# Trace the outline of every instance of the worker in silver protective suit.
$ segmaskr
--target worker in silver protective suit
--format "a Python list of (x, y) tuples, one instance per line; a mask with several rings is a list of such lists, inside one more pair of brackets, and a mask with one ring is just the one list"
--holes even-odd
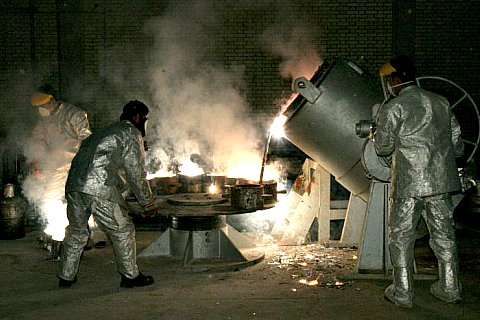
[[(38, 205), (42, 213), (47, 219), (46, 234), (52, 237), (53, 241), (59, 242), (63, 241), (65, 229), (68, 223), (66, 212), (65, 185), (71, 161), (77, 152), (82, 141), (91, 134), (87, 113), (79, 107), (59, 100), (56, 90), (50, 85), (42, 85), (31, 97), (31, 104), (37, 108), (41, 117), (33, 132), (32, 137), (25, 146), (26, 155), (31, 165), (32, 175), (27, 178), (23, 188), (28, 198)], [(95, 235), (96, 243), (105, 242), (106, 238), (105, 234), (96, 229)], [(58, 252), (52, 250), (53, 258), (58, 259)], [(91, 224), (92, 233), (95, 226)]]
[(140, 205), (145, 208), (145, 215), (155, 214), (158, 209), (158, 203), (155, 199), (146, 178), (145, 158), (143, 138), (147, 119), (148, 107), (142, 102), (136, 100), (129, 102), (124, 106), (120, 121), (112, 124), (99, 132), (95, 132), (84, 141), (72, 162), (66, 185), (67, 212), (69, 223), (66, 232), (59, 276), (59, 287), (68, 288), (75, 282), (83, 250), (87, 243), (88, 237), (87, 219), (92, 215), (102, 230), (106, 232), (112, 242), (117, 264), (117, 268), (121, 276), (120, 286), (128, 288), (151, 285), (154, 281), (153, 277), (144, 275), (139, 272), (136, 261), (136, 250), (135, 227), (129, 216), (124, 196), (129, 189), (136, 197)]
[(63, 241), (64, 229), (68, 221), (66, 217), (66, 207), (64, 199), (64, 190), (70, 163), (77, 151), (82, 141), (91, 134), (87, 115), (85, 111), (75, 106), (58, 100), (56, 91), (51, 85), (43, 85), (31, 97), (31, 104), (37, 108), (41, 117), (33, 131), (32, 136), (25, 145), (25, 154), (30, 163), (32, 175), (25, 180), (24, 191), (33, 193), (26, 196), (30, 199), (34, 198), (47, 219), (47, 226), (45, 233), (52, 236), (53, 240)]
[(386, 80), (385, 86), (394, 97), (379, 110), (376, 120), (376, 131), (373, 137), (376, 152), (381, 156), (392, 156), (390, 208), (389, 213), (389, 246), (393, 270), (393, 283), (385, 291), (385, 298), (399, 307), (412, 307), (413, 286), (414, 245), (416, 238), (416, 228), (422, 215), (426, 222), (430, 235), (430, 245), (438, 260), (439, 279), (430, 287), (430, 292), (437, 298), (450, 303), (455, 303), (461, 300), (461, 288), (458, 278), (458, 266), (456, 242), (453, 224), (453, 206), (450, 193), (458, 191), (461, 187), (455, 158), (463, 154), (463, 143), (460, 137), (460, 128), (447, 100), (441, 96), (416, 86), (415, 66), (408, 57), (400, 56), (385, 64), (380, 70), (381, 77)]

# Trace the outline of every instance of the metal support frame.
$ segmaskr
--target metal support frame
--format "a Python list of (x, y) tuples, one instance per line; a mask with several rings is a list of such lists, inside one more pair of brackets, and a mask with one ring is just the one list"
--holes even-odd
[(387, 274), (392, 269), (388, 247), (388, 222), (389, 194), (390, 184), (373, 180), (370, 187), (370, 197), (367, 204), (367, 208), (363, 232), (363, 237), (360, 244), (359, 251), (358, 273), (382, 273)]
[(357, 196), (351, 194), (349, 199), (344, 222), (340, 243), (346, 245), (353, 245), (358, 246), (361, 241), (363, 235), (362, 230), (365, 223), (366, 212), (367, 204), (364, 200)]
[(195, 272), (210, 271), (221, 271), (234, 270), (250, 266), (256, 264), (264, 259), (264, 253), (257, 249), (256, 245), (245, 236), (227, 224), (223, 227), (210, 230), (181, 230), (170, 227), (145, 249), (139, 255), (139, 257), (161, 257), (181, 261), (181, 266)]

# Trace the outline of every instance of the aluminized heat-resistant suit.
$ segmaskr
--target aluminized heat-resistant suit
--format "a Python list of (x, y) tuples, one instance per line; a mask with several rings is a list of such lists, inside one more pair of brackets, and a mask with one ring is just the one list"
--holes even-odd
[(78, 271), (82, 251), (88, 240), (88, 218), (92, 213), (99, 227), (109, 235), (112, 242), (117, 262), (118, 272), (133, 280), (139, 273), (136, 261), (135, 229), (127, 210), (123, 194), (129, 188), (137, 198), (141, 206), (145, 207), (154, 197), (146, 178), (145, 159), (143, 139), (139, 130), (129, 121), (123, 120), (110, 125), (103, 130), (95, 133), (85, 140), (72, 163), (66, 186), (66, 195), (68, 203), (67, 212), (69, 221), (64, 242), (63, 258), (59, 277), (70, 281), (74, 280)]
[(79, 148), (81, 142), (91, 134), (87, 114), (81, 109), (68, 103), (61, 103), (56, 111), (48, 117), (42, 118), (34, 130), (29, 155), (32, 160), (38, 160), (40, 168), (46, 175), (48, 190), (53, 196), (46, 198), (62, 199), (64, 196), (64, 188), (71, 162)]
[[(35, 163), (36, 168), (41, 170), (44, 179), (36, 179), (30, 176), (25, 183), (35, 185), (35, 190), (42, 190), (41, 195), (41, 200), (45, 202), (52, 201), (56, 201), (61, 204), (64, 201), (65, 185), (70, 167), (70, 163), (78, 150), (81, 142), (91, 134), (87, 114), (82, 109), (67, 103), (62, 102), (54, 113), (47, 117), (41, 119), (37, 126), (34, 128), (32, 139), (26, 149), (29, 151), (26, 153), (29, 160)], [(60, 235), (53, 234), (55, 240), (61, 241), (63, 238), (63, 231)], [(66, 219), (66, 217), (58, 216), (53, 219)]]
[(382, 156), (392, 155), (392, 191), (390, 199), (389, 226), (389, 246), (393, 267), (393, 283), (387, 290), (394, 292), (395, 299), (401, 303), (411, 303), (413, 296), (412, 278), (414, 257), (415, 230), (422, 214), (426, 222), (430, 233), (430, 244), (438, 260), (439, 272), (439, 281), (432, 285), (431, 290), (447, 300), (455, 300), (460, 298), (460, 286), (457, 276), (458, 269), (457, 252), (453, 223), (453, 206), (450, 193), (461, 189), (455, 158), (463, 153), (463, 144), (460, 138), (460, 128), (450, 109), (450, 105), (446, 99), (436, 94), (413, 85), (403, 89), (398, 96), (383, 106), (377, 117), (377, 128), (374, 138), (374, 142), (377, 153)]

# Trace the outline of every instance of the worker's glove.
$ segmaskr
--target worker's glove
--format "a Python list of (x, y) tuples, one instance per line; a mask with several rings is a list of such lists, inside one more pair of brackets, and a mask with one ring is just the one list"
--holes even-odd
[(464, 193), (468, 190), (472, 188), (477, 187), (477, 182), (475, 179), (477, 172), (477, 165), (475, 161), (468, 161), (462, 168), (458, 168), (458, 172), (460, 179), (462, 187), (462, 192)]
[(161, 202), (159, 199), (155, 199), (151, 201), (145, 206), (144, 211), (142, 215), (144, 217), (153, 217), (157, 215), (160, 211), (160, 206)]

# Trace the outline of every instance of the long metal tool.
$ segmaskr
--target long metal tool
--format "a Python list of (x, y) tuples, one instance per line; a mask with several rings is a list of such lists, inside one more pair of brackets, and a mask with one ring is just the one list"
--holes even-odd
[(266, 164), (269, 147), (272, 135), (272, 133), (270, 129), (268, 136), (266, 144), (264, 150), (262, 161), (261, 171), (260, 173), (259, 184), (262, 184), (263, 182), (263, 178), (265, 166)]

